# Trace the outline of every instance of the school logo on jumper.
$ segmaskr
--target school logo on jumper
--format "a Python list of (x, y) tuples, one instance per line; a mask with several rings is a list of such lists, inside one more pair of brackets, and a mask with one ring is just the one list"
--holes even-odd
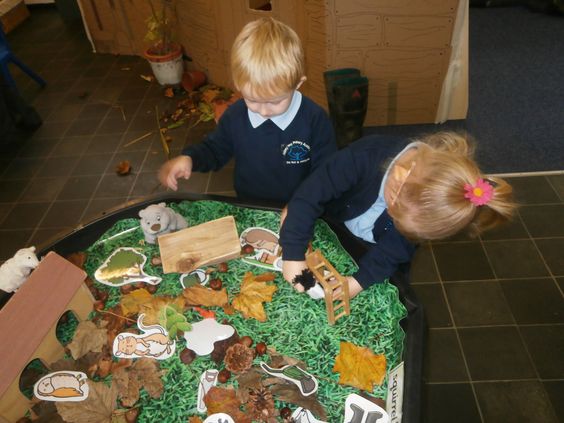
[(310, 160), (310, 151), (311, 147), (307, 144), (301, 141), (293, 141), (286, 145), (283, 150), (283, 155), (286, 160), (286, 164), (299, 164), (307, 162)]

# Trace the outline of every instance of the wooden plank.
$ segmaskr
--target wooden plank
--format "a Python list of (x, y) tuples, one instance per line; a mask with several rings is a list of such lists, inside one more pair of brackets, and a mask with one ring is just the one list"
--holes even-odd
[(158, 240), (164, 273), (187, 273), (199, 267), (217, 263), (239, 257), (241, 248), (233, 215), (221, 218), (173, 233), (160, 236)]

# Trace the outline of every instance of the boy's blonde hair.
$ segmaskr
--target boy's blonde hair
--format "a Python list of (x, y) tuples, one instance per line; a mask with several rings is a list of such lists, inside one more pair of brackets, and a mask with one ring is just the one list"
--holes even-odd
[[(410, 238), (420, 240), (434, 240), (447, 238), (465, 229), (472, 235), (476, 235), (501, 223), (511, 219), (516, 206), (512, 201), (512, 187), (502, 179), (483, 175), (473, 159), (473, 147), (464, 136), (450, 132), (441, 132), (418, 139), (424, 144), (419, 146), (412, 160), (416, 163), (412, 173), (407, 179), (399, 194), (397, 201), (388, 209), (399, 231)], [(483, 206), (477, 206), (465, 197), (465, 184), (475, 185), (480, 178), (493, 186), (493, 198)]]
[(233, 43), (231, 55), (231, 68), (234, 85), (237, 90), (245, 88), (258, 97), (274, 97), (294, 90), (298, 85), (305, 74), (304, 69), (304, 56), (301, 41), (293, 29), (283, 23), (271, 18), (262, 18), (246, 24)]

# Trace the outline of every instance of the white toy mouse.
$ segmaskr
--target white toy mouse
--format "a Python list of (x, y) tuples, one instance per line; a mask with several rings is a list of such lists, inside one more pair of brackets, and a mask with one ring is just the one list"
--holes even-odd
[(158, 236), (186, 228), (188, 225), (184, 217), (170, 208), (164, 203), (153, 204), (138, 212), (141, 219), (140, 223), (145, 237), (145, 241), (154, 245)]
[(31, 272), (40, 263), (35, 253), (35, 246), (18, 250), (15, 255), (0, 266), (0, 289), (1, 289), (7, 292), (14, 292), (24, 283)]

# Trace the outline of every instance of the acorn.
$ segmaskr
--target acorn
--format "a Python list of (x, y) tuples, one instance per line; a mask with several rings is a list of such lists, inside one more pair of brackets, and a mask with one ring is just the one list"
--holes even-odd
[(182, 350), (179, 357), (182, 362), (183, 363), (187, 365), (192, 363), (196, 357), (196, 355), (194, 351), (188, 348), (184, 348), (186, 349)]
[(222, 280), (218, 278), (213, 278), (215, 279), (211, 279), (209, 284), (211, 289), (216, 290), (218, 291), (222, 289), (222, 284), (223, 286)]
[(239, 342), (244, 345), (250, 348), (252, 346), (253, 342), (252, 338), (249, 336), (244, 336), (242, 337), (241, 337)]
[(221, 262), (223, 263), (219, 263), (217, 267), (218, 272), (225, 273), (228, 271), (229, 267), (227, 262)]
[(223, 383), (227, 383), (231, 376), (231, 372), (225, 368), (218, 373), (218, 379), (217, 377), (218, 382)]
[(243, 246), (242, 251), (243, 254), (250, 254), (254, 253), (254, 247), (252, 245), (248, 244), (247, 244)]
[(280, 416), (284, 419), (289, 419), (292, 415), (292, 410), (288, 407), (284, 407), (280, 409)]
[(263, 355), (265, 354), (267, 350), (267, 346), (266, 343), (262, 342), (260, 342), (256, 344), (255, 348), (257, 355)]

